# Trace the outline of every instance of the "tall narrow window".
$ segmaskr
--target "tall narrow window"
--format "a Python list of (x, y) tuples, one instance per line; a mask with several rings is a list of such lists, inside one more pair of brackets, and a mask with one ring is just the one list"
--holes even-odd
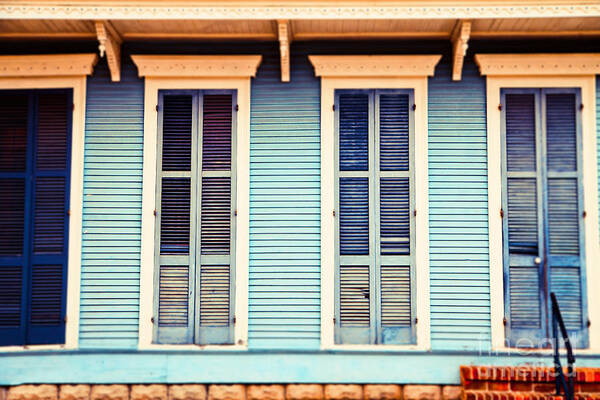
[(336, 132), (336, 212), (336, 294), (335, 339), (337, 344), (414, 344), (416, 340), (415, 328), (414, 257), (414, 218), (413, 137), (413, 92), (406, 90), (337, 90), (335, 98)]
[(57, 344), (65, 342), (66, 281), (67, 273), (69, 190), (70, 182), (71, 124), (72, 95), (70, 91), (0, 91), (0, 345)]
[(235, 93), (230, 91), (159, 91), (159, 137), (157, 185), (156, 272), (155, 321), (155, 342), (167, 344), (233, 344), (233, 299), (235, 275), (234, 235), (235, 227), (235, 157)]
[(552, 291), (556, 294), (564, 320), (572, 341), (579, 347), (587, 347), (588, 340), (586, 303), (585, 299), (584, 218), (581, 172), (581, 134), (579, 105), (581, 103), (579, 90), (560, 89), (518, 90), (502, 90), (503, 136), (503, 227), (506, 333), (509, 346), (524, 347), (546, 347), (550, 345), (551, 329), (551, 308), (549, 296)]

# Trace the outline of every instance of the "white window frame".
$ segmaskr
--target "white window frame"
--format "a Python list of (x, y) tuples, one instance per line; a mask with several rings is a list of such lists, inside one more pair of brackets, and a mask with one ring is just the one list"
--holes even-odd
[(9, 346), (0, 347), (1, 352), (67, 349), (74, 349), (78, 348), (81, 266), (83, 191), (84, 159), (86, 97), (86, 76), (93, 73), (93, 68), (98, 59), (96, 54), (55, 54), (47, 55), (0, 56), (0, 90), (63, 89), (71, 89), (73, 96), (71, 158), (70, 210), (68, 247), (65, 340), (65, 344)]
[[(581, 90), (581, 96), (584, 107), (581, 114), (583, 149), (583, 167), (582, 176), (584, 196), (583, 200), (586, 217), (584, 221), (586, 265), (586, 290), (588, 302), (588, 318), (592, 322), (589, 328), (589, 348), (576, 351), (580, 353), (597, 353), (600, 348), (600, 303), (600, 293), (594, 286), (600, 278), (600, 272), (594, 268), (600, 256), (600, 248), (598, 202), (598, 169), (596, 113), (596, 75), (600, 73), (600, 54), (477, 54), (474, 59), (479, 66), (482, 75), (486, 75), (487, 99), (488, 197), (491, 330), (492, 351), (523, 351), (506, 345), (504, 318), (503, 242), (502, 219), (500, 215), (502, 196), (501, 161), (501, 113), (499, 109), (501, 89), (514, 88), (577, 88)], [(542, 349), (534, 351), (547, 354), (553, 350)]]
[[(409, 350), (430, 350), (429, 228), (428, 191), (428, 119), (427, 114), (428, 76), (433, 76), (435, 67), (441, 58), (441, 55), (409, 56), (308, 56), (315, 69), (316, 75), (321, 77), (321, 349), (355, 351), (355, 350), (378, 351)], [(416, 108), (414, 122), (415, 208), (417, 212), (415, 224), (415, 249), (416, 293), (417, 343), (413, 345), (363, 345), (335, 344), (335, 236), (335, 218), (332, 213), (335, 208), (335, 130), (333, 104), (336, 89), (413, 89)]]
[[(248, 280), (249, 258), (249, 178), (250, 162), (249, 158), (250, 140), (250, 78), (254, 76), (262, 58), (258, 55), (244, 56), (178, 56), (162, 55), (158, 56), (132, 55), (133, 62), (137, 65), (140, 77), (145, 77), (143, 168), (142, 216), (140, 283), (139, 349), (206, 350), (247, 350), (248, 326)], [(237, 167), (236, 204), (237, 212), (235, 238), (235, 311), (234, 345), (159, 344), (153, 343), (153, 308), (155, 292), (155, 236), (156, 178), (158, 113), (157, 108), (159, 90), (176, 90), (178, 89), (192, 90), (229, 89), (236, 90), (239, 109), (237, 113), (237, 154), (235, 154)]]

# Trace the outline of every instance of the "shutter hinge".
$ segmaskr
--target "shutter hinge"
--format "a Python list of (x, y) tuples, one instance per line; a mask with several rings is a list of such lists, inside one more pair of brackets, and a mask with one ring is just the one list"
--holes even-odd
[(415, 111), (417, 107), (416, 104), (413, 104), (412, 106), (412, 110)]
[(234, 211), (234, 216), (237, 216), (238, 215), (238, 211), (236, 208)]
[(159, 110), (159, 106), (157, 104), (155, 108), (156, 112), (160, 111)]
[(71, 209), (68, 209), (66, 213), (68, 215), (66, 216), (71, 216)]
[(234, 317), (233, 315), (233, 320), (232, 318), (233, 324), (235, 324), (237, 320), (235, 315)]
[(579, 109), (580, 111), (584, 109), (584, 105), (582, 102), (579, 107)]
[(506, 317), (503, 317), (503, 321), (502, 321), (504, 326), (508, 325), (507, 324), (507, 322)]
[(418, 324), (418, 318), (415, 317), (415, 322), (414, 320), (415, 324)]
[(65, 315), (63, 320), (66, 325), (67, 321), (68, 320), (66, 315)]
[(239, 111), (239, 106), (237, 103), (235, 106), (235, 111)]
[(333, 217), (337, 216), (336, 215), (336, 213), (334, 209), (332, 212)]
[(153, 325), (155, 322), (154, 316), (153, 318), (152, 316), (150, 320)]
[(155, 208), (153, 211), (153, 214), (156, 218), (157, 214), (157, 210)]
[(75, 105), (76, 104), (72, 103), (72, 111), (76, 110), (75, 109)]
[(586, 326), (589, 328), (591, 325), (591, 321), (592, 320), (588, 319), (587, 320)]
[(336, 323), (336, 319), (335, 316), (332, 320), (334, 324)]
[(505, 217), (504, 216), (504, 212), (502, 208), (500, 209), (500, 213), (499, 213), (501, 218)]
[(502, 104), (499, 104), (498, 106), (498, 110), (501, 111), (502, 109)]
[(335, 111), (335, 103), (332, 107), (332, 110)]
[(413, 212), (414, 217), (418, 216), (417, 215), (417, 211), (416, 208)]
[(582, 213), (582, 217), (585, 218), (586, 218), (587, 214), (588, 213), (584, 210)]

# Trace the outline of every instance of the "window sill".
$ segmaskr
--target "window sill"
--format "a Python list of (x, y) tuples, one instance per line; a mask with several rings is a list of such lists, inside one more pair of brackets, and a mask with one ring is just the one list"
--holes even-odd
[(138, 346), (138, 350), (148, 350), (171, 351), (187, 351), (192, 352), (215, 351), (221, 351), (225, 352), (232, 351), (247, 351), (248, 349), (247, 345), (208, 345), (186, 344), (176, 345), (178, 344), (146, 344)]

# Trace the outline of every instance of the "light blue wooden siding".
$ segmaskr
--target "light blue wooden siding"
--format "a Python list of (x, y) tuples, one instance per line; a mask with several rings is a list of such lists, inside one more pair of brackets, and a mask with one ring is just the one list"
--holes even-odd
[(305, 55), (292, 57), (291, 83), (281, 83), (279, 59), (271, 54), (264, 57), (258, 74), (252, 84), (251, 113), (250, 232), (249, 313), (249, 348), (318, 348), (320, 344), (320, 92), (319, 82)]
[(486, 90), (484, 77), (480, 76), (471, 58), (466, 60), (461, 81), (455, 82), (451, 80), (451, 66), (446, 56), (437, 68), (435, 76), (429, 79), (429, 174), (431, 333), (432, 346), (433, 350), (452, 349), (487, 349), (490, 345), (490, 312), (488, 234), (486, 126)]
[(104, 60), (95, 67), (95, 74), (88, 79), (87, 89), (84, 181), (82, 263), (80, 317), (80, 347), (137, 347), (138, 327), (142, 170), (144, 82), (137, 78), (137, 71), (129, 61), (123, 64), (121, 83), (112, 83)]

